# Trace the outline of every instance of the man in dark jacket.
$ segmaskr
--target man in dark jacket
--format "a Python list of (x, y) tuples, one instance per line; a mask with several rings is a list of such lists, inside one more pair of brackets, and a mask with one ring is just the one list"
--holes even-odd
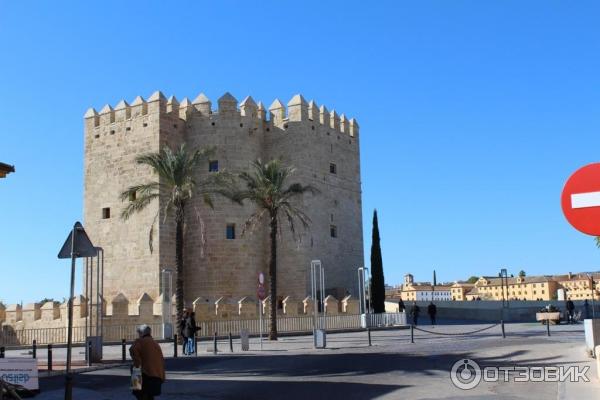
[(574, 323), (573, 318), (574, 311), (575, 307), (573, 302), (570, 298), (566, 303), (566, 307), (568, 315), (568, 323), (570, 324)]
[(186, 340), (184, 343), (184, 353), (190, 355), (195, 353), (196, 349), (195, 350), (196, 342), (196, 333), (199, 329), (196, 324), (195, 317), (195, 312), (188, 312), (187, 316), (185, 320), (183, 333), (185, 336)]
[(430, 317), (431, 323), (431, 325), (435, 325), (436, 323), (436, 318), (437, 308), (433, 302), (429, 302), (431, 303), (428, 306), (428, 313)]
[(186, 327), (186, 323), (187, 319), (189, 313), (187, 309), (184, 309), (183, 312), (182, 319), (178, 322), (179, 328), (179, 333), (182, 340), (183, 346), (183, 354), (185, 355), (187, 354), (186, 350), (187, 344)]
[(132, 391), (138, 400), (153, 400), (155, 396), (160, 396), (162, 384), (165, 380), (165, 364), (163, 355), (160, 346), (151, 336), (151, 328), (147, 325), (141, 325), (137, 330), (139, 337), (134, 343), (129, 350), (134, 366), (142, 369), (142, 391)]
[(398, 311), (400, 312), (404, 312), (406, 308), (404, 303), (401, 297), (399, 298), (398, 307)]
[(412, 315), (413, 325), (418, 325), (418, 319), (420, 311), (420, 309), (416, 302), (413, 302), (410, 312), (411, 317)]

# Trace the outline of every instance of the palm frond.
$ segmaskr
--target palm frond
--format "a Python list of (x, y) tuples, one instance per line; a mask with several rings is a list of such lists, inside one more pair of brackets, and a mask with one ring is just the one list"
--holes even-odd
[(128, 203), (121, 213), (121, 218), (124, 220), (128, 220), (132, 215), (141, 211), (147, 207), (153, 200), (159, 197), (159, 193), (151, 193), (138, 197), (135, 200)]

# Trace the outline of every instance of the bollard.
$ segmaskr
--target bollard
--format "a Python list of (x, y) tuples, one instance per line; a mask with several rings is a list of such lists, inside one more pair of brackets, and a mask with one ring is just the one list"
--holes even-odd
[(52, 371), (53, 354), (52, 345), (53, 344), (48, 344), (47, 357), (47, 369), (48, 371)]
[(0, 358), (5, 358), (5, 347), (0, 347)]
[(92, 367), (92, 343), (91, 339), (88, 343), (88, 348), (87, 346), (88, 353), (87, 351), (88, 359), (88, 366)]
[(505, 338), (506, 338), (505, 331), (505, 327), (504, 322), (505, 321), (501, 320), (501, 325), (502, 337)]
[(233, 344), (232, 335), (230, 331), (229, 333), (229, 340), (230, 352), (234, 353), (233, 352)]
[(370, 328), (367, 328), (368, 338), (368, 345), (371, 346), (372, 346), (371, 336), (371, 332)]
[(412, 323), (410, 329), (411, 343), (414, 343), (414, 326)]
[(33, 340), (32, 343), (32, 358), (35, 359), (37, 358), (37, 344), (36, 340)]
[(177, 342), (178, 338), (176, 334), (175, 334), (173, 338), (173, 346), (174, 344), (173, 351), (173, 357), (176, 358), (177, 358), (178, 354), (178, 344)]
[(216, 354), (217, 354), (218, 350), (217, 349), (217, 333), (215, 330), (214, 334), (214, 338), (213, 342), (214, 344), (213, 353)]
[(126, 339), (122, 339), (121, 343), (122, 357), (122, 362), (126, 362)]
[(194, 335), (194, 352), (196, 357), (198, 353), (198, 347), (199, 337), (195, 335), (197, 334), (195, 332)]
[(547, 331), (547, 335), (548, 337), (551, 336), (550, 331), (550, 320), (546, 320)]

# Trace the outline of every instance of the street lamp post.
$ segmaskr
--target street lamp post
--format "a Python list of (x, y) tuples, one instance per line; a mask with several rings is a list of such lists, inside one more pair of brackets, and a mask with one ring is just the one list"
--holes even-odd
[(503, 300), (503, 307), (509, 308), (509, 292), (508, 281), (507, 270), (506, 268), (502, 268), (500, 273), (502, 282), (503, 282), (503, 298), (504, 296), (504, 288), (506, 288), (506, 299), (505, 303)]

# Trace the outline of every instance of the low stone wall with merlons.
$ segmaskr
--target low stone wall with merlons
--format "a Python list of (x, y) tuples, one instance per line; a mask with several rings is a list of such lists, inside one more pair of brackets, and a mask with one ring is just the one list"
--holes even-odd
[[(102, 301), (100, 305), (94, 302), (90, 303), (83, 295), (75, 297), (73, 303), (74, 314), (73, 324), (74, 342), (83, 342), (87, 336), (94, 335), (97, 318), (97, 310), (101, 310), (104, 336), (104, 341), (118, 341), (122, 339), (133, 339), (135, 335), (135, 325), (148, 324), (155, 330), (160, 329), (163, 319), (164, 298), (153, 299), (146, 293), (132, 301), (120, 293), (110, 299)], [(48, 302), (43, 304), (31, 303), (23, 306), (16, 304), (5, 306), (0, 305), (0, 345), (26, 345), (35, 340), (38, 344), (66, 342), (68, 321), (67, 303)], [(270, 313), (271, 302), (269, 298), (261, 301), (247, 296), (239, 299), (220, 297), (216, 299), (199, 298), (186, 308), (194, 311), (196, 320), (205, 324), (205, 332), (212, 331), (207, 325), (213, 322), (257, 320), (261, 311), (266, 321)], [(276, 312), (280, 318), (313, 316), (314, 311), (314, 303), (310, 296), (303, 299), (296, 299), (287, 295)], [(326, 315), (358, 315), (358, 300), (348, 296), (340, 300), (328, 295), (324, 300), (324, 304), (318, 311), (324, 310)], [(171, 302), (172, 323), (176, 314), (174, 297)]]

